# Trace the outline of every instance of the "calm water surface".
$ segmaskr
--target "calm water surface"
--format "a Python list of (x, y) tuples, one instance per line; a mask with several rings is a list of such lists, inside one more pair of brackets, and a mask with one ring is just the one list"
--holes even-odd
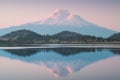
[(119, 53), (120, 55), (120, 50), (119, 48), (115, 49), (110, 48), (112, 49), (103, 48), (105, 49), (99, 48), (76, 48), (78, 47), (72, 48), (73, 47), (69, 48), (65, 47), (66, 48), (37, 48), (23, 49), (15, 48), (9, 49), (0, 49), (0, 80), (120, 80), (120, 58)]

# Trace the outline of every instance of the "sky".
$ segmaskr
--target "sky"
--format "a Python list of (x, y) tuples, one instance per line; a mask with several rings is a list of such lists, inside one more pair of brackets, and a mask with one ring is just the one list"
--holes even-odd
[(3, 28), (18, 25), (27, 23), (32, 22), (39, 21), (45, 17), (49, 15), (57, 9), (64, 9), (69, 11), (70, 13), (79, 15), (86, 20), (95, 24), (108, 28), (113, 30), (120, 31), (120, 0), (0, 0), (0, 28)]

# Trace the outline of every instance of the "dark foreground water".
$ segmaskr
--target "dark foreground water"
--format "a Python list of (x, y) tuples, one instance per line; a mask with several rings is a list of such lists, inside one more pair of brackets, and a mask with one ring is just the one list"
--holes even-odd
[(39, 48), (21, 49), (17, 48), (7, 49), (0, 49), (0, 80), (120, 80), (120, 58), (119, 53), (120, 55), (120, 50), (119, 48), (115, 49), (106, 49), (98, 48), (100, 49), (94, 48), (76, 48), (78, 47), (72, 48), (73, 47), (69, 48), (65, 47), (66, 48)]

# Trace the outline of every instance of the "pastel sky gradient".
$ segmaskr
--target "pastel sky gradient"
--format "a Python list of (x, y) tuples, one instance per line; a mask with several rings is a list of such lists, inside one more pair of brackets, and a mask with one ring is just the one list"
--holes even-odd
[(0, 0), (0, 28), (9, 27), (9, 26), (18, 25), (30, 22), (38, 21), (52, 13), (55, 9), (63, 9), (67, 10), (71, 13), (73, 14), (77, 14), (79, 15), (86, 20), (104, 27), (118, 31), (120, 31), (120, 0)]

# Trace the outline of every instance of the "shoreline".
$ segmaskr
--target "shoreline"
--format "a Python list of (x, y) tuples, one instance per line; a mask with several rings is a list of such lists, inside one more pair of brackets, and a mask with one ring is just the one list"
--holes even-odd
[(108, 48), (106, 49), (110, 48), (108, 49), (113, 48), (120, 49), (120, 44), (25, 44), (23, 45), (22, 43), (21, 45), (7, 46), (0, 46), (0, 49), (29, 49), (42, 48)]

